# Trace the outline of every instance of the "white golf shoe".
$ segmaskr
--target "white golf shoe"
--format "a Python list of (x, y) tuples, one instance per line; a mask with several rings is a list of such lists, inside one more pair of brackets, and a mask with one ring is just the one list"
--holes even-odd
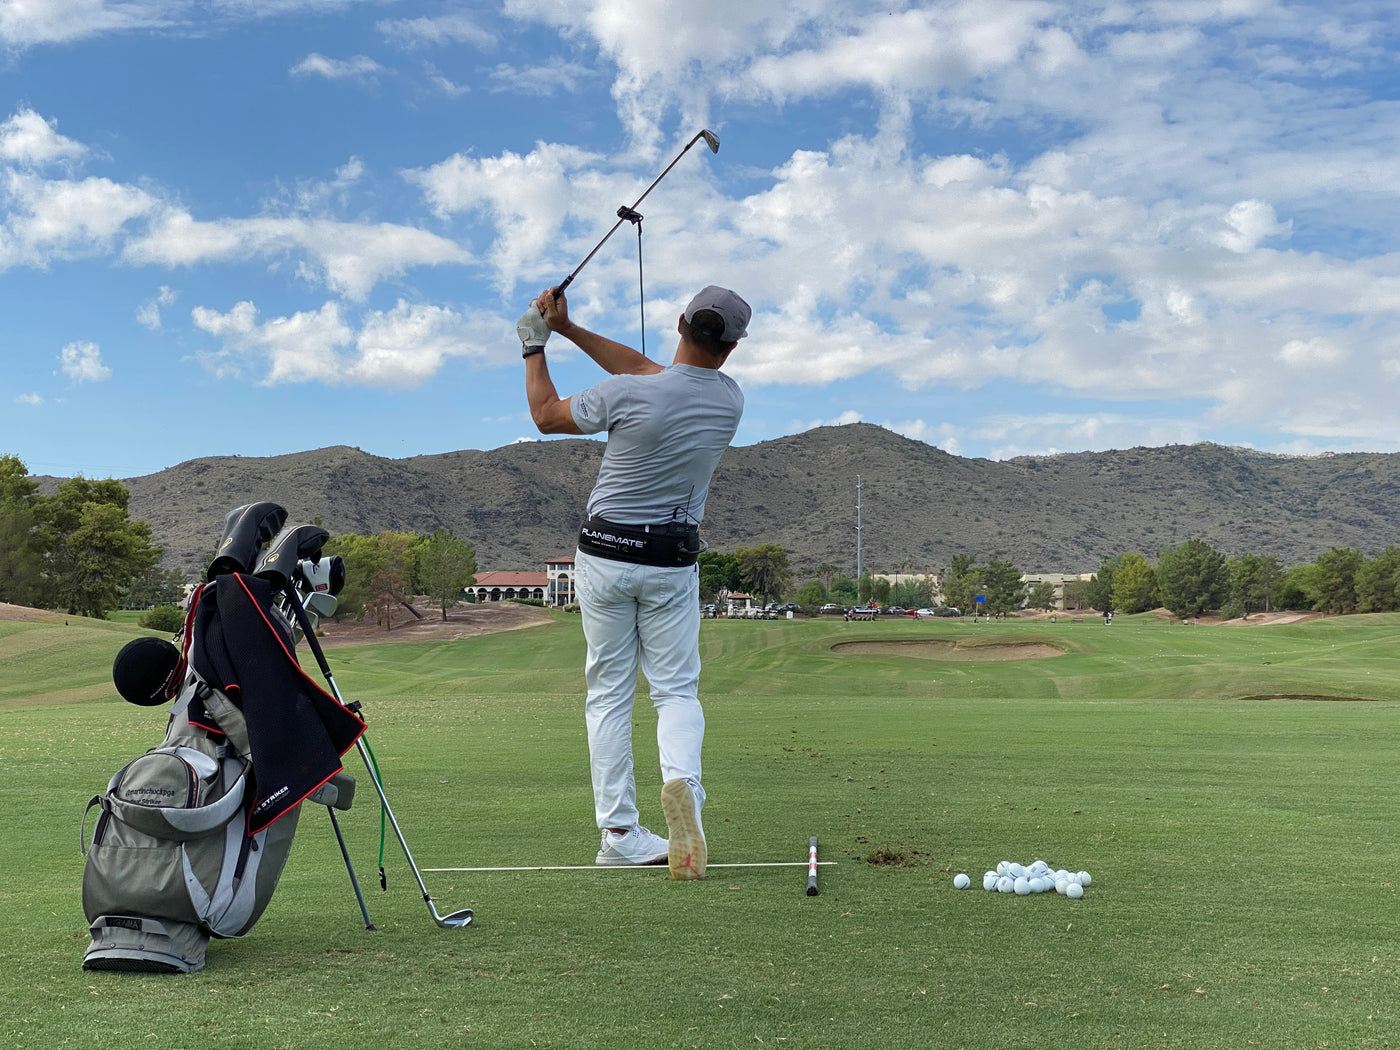
[(596, 866), (635, 866), (659, 864), (668, 860), (668, 841), (637, 824), (620, 835), (610, 830), (603, 830), (600, 849), (595, 860)]

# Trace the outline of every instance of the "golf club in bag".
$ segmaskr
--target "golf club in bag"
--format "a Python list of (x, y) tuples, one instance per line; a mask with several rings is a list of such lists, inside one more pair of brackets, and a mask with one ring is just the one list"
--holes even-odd
[(82, 898), (93, 941), (84, 955), (84, 969), (190, 973), (203, 967), (208, 939), (245, 937), (267, 907), (288, 857), (303, 800), (348, 810), (353, 798), (354, 779), (344, 773), (340, 758), (364, 732), (364, 723), (304, 674), (296, 660), (292, 625), (276, 607), (276, 592), (268, 580), (249, 573), (261, 548), (282, 526), (287, 512), (273, 503), (255, 503), (231, 511), (207, 581), (191, 597), (179, 647), (159, 639), (141, 638), (125, 645), (114, 662), (113, 679), (122, 697), (145, 707), (174, 700), (162, 744), (122, 767), (87, 807), (100, 809), (86, 853)]

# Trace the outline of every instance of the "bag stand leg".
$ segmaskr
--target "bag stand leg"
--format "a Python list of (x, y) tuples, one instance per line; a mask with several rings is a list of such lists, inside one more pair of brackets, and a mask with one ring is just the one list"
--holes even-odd
[(348, 874), (365, 923), (366, 931), (374, 931), (378, 928), (373, 924), (367, 909), (367, 905), (356, 876), (351, 859), (334, 810), (330, 805), (326, 808), (331, 821)]

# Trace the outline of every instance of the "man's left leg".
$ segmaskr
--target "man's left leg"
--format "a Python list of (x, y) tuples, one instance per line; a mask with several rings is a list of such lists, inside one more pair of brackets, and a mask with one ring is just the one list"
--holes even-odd
[(657, 736), (663, 782), (662, 803), (668, 826), (668, 858), (674, 879), (700, 879), (705, 873), (707, 850), (700, 814), (706, 795), (701, 784), (701, 754), (704, 732), (704, 714), (697, 696), (700, 667), (698, 644), (700, 621), (697, 568), (676, 569), (648, 567), (638, 606), (638, 626), (641, 664), (658, 716)]

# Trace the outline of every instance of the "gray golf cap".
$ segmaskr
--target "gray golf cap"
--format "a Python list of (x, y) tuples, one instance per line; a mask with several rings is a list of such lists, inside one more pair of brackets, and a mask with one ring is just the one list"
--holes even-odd
[(741, 297), (731, 290), (712, 285), (704, 288), (694, 296), (687, 306), (683, 315), (687, 323), (692, 323), (696, 312), (708, 310), (718, 315), (724, 323), (724, 329), (717, 337), (723, 342), (732, 343), (747, 335), (747, 324), (751, 316), (751, 308)]

